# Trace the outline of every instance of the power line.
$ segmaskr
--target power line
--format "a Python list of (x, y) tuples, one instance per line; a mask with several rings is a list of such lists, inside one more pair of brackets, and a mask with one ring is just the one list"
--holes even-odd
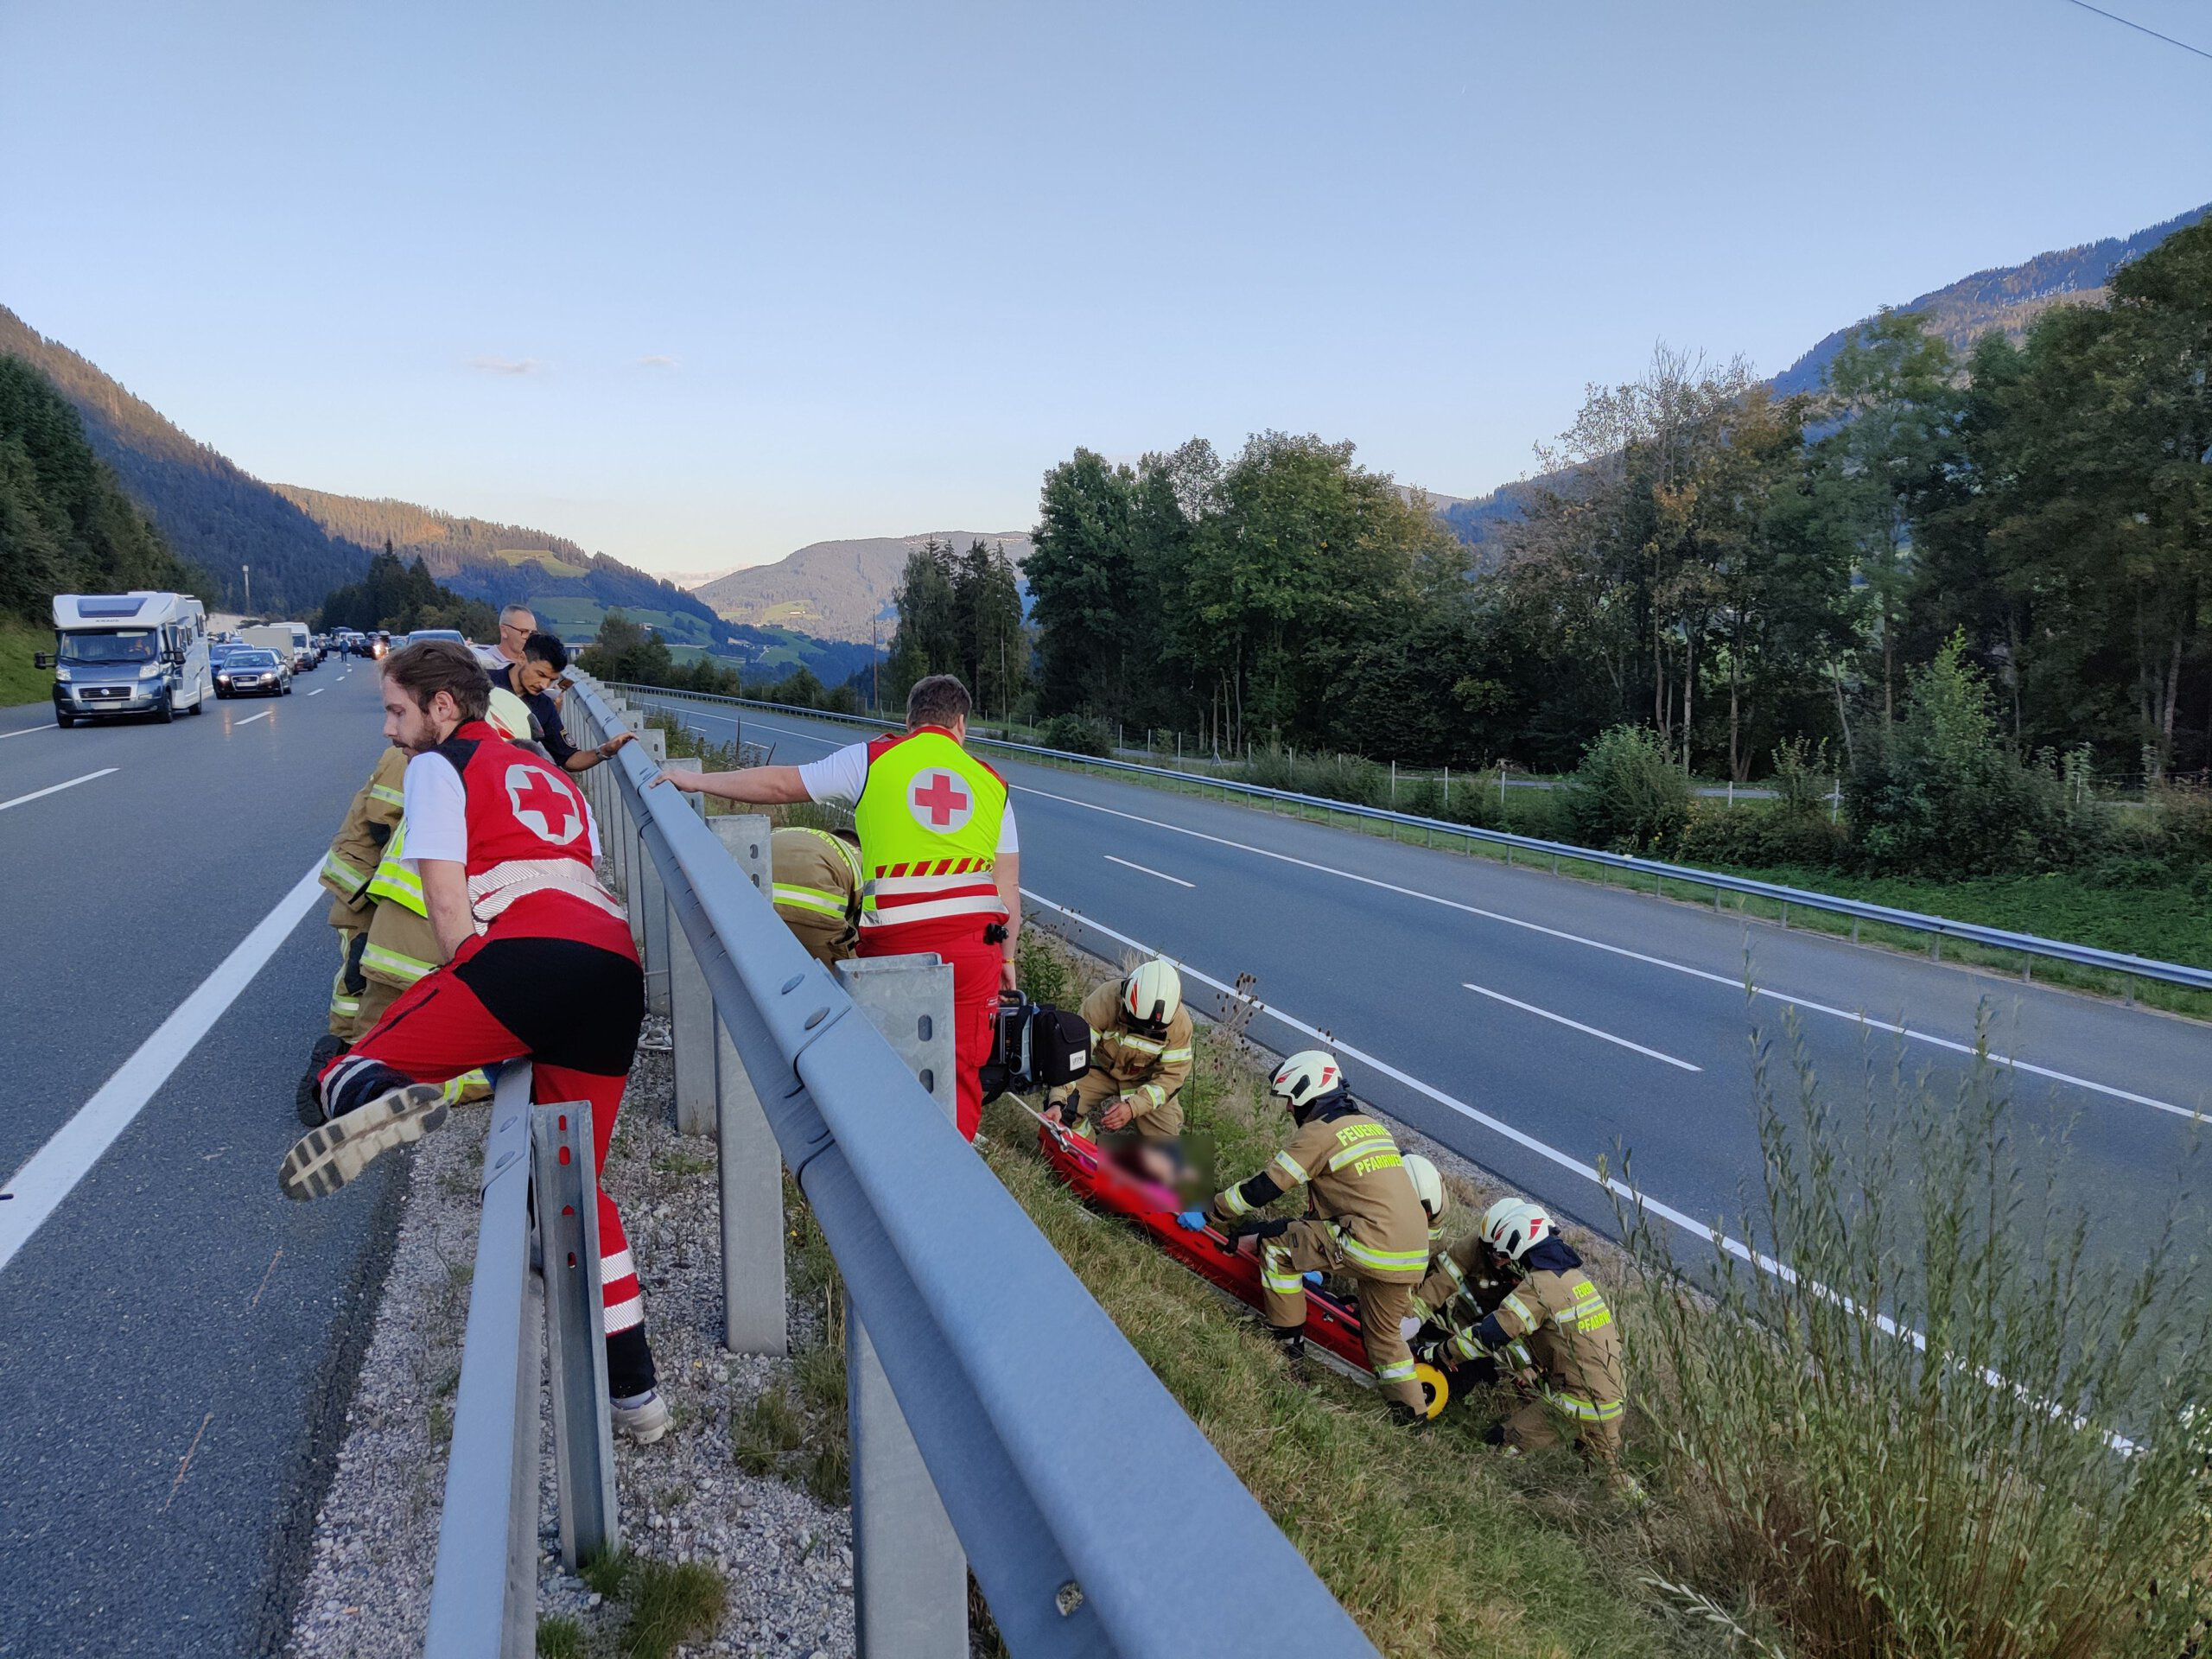
[(2166, 35), (2090, 3), (2086, 0), (2068, 0), (2068, 3), (2160, 41), (2212, 61), (2212, 52)]

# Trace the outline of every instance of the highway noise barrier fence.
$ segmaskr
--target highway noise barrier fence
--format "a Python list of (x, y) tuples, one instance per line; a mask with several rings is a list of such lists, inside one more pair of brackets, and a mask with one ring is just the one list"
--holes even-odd
[[(1224, 800), (1243, 799), (1334, 814), (1497, 846), (1542, 857), (1592, 864), (1650, 879), (1655, 885), (1668, 880), (1713, 890), (1716, 908), (1726, 893), (1778, 904), (1784, 927), (1792, 907), (1848, 918), (1855, 941), (1859, 922), (1871, 922), (1928, 936), (1931, 954), (1939, 957), (1945, 938), (2111, 972), (2130, 982), (2138, 978), (2212, 991), (2212, 969), (2157, 960), (1688, 867), (1218, 778), (1210, 774), (1092, 756), (970, 734), (969, 743), (1050, 764), (1170, 781), (1179, 787), (1219, 790)], [(618, 695), (647, 696), (757, 709), (882, 731), (880, 720), (679, 689), (617, 683), (608, 688)]]
[[(788, 1167), (811, 1207), (846, 1283), (856, 1629), (861, 1653), (881, 1659), (966, 1659), (966, 1571), (973, 1569), (1005, 1643), (1014, 1655), (1154, 1656), (1258, 1651), (1373, 1656), (1370, 1643), (952, 1124), (950, 971), (931, 956), (873, 959), (832, 976), (802, 949), (770, 906), (766, 819), (702, 817), (700, 798), (651, 785), (662, 746), (655, 731), (581, 777), (645, 961), (650, 1006), (671, 1018), (680, 1127), (718, 1136), (727, 1344), (739, 1351), (785, 1352), (782, 1168)], [(526, 1268), (524, 1082), (502, 1076), (486, 1153), (485, 1202), (426, 1650), (436, 1659), (531, 1652), (535, 1602), (537, 1284)], [(601, 1357), (585, 1417), (582, 1358), (556, 1339), (552, 1387), (564, 1558), (619, 1545)], [(596, 1242), (542, 1239), (544, 1300), (596, 1312)], [(563, 709), (580, 745), (631, 728), (622, 698), (579, 673)], [(543, 1232), (555, 1172), (579, 1215), (592, 1215), (589, 1152), (531, 1172)], [(1109, 1410), (1071, 1414), (1040, 1375), (1077, 1375)], [(566, 1118), (573, 1135), (582, 1109), (536, 1107), (531, 1127)]]

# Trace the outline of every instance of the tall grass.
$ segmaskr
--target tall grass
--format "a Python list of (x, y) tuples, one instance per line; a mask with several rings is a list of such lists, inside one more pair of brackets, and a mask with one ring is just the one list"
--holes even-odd
[(1754, 1109), (1764, 1161), (1763, 1204), (1736, 1223), (1735, 1236), (1796, 1272), (1777, 1275), (1724, 1254), (1716, 1270), (1686, 1272), (1640, 1211), (1624, 1208), (1623, 1228), (1641, 1281), (1630, 1359), (1666, 1402), (1650, 1414), (1663, 1439), (1676, 1523), (1663, 1529), (1680, 1595), (1767, 1611), (1805, 1659), (2177, 1659), (2212, 1599), (2200, 1574), (2212, 1549), (2202, 1443), (2192, 1446), (2185, 1413), (2212, 1397), (2200, 1236), (2183, 1231), (2181, 1208), (2093, 1248), (2089, 1217), (2058, 1193), (2066, 1145), (2022, 1141), (2003, 1072), (1982, 1049), (1955, 1096), (1877, 1068), (1853, 1107), (1814, 1075), (1793, 1020), (1778, 1063), (1772, 1040), (1755, 1039)]

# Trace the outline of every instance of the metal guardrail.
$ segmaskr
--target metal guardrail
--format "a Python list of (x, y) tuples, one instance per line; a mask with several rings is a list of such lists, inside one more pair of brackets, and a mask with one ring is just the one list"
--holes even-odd
[[(950, 1089), (943, 1058), (903, 1058), (876, 1026), (942, 1046), (950, 1020), (902, 1013), (896, 1001), (850, 994), (798, 944), (740, 862), (751, 854), (747, 823), (709, 825), (692, 797), (651, 789), (660, 745), (630, 745), (582, 778), (611, 861), (625, 886), (650, 985), (664, 986), (677, 1039), (677, 1071), (715, 1065), (724, 1208), (725, 1286), (736, 1325), (753, 1320), (753, 1344), (781, 1351), (783, 1317), (778, 1154), (811, 1205), (886, 1387), (874, 1416), (859, 1354), (852, 1369), (857, 1617), (865, 1650), (931, 1659), (944, 1627), (915, 1635), (897, 1598), (946, 1567), (926, 1524), (909, 1553), (898, 1522), (939, 1504), (1014, 1654), (1165, 1656), (1280, 1649), (1313, 1655), (1372, 1655), (1357, 1626), (950, 1122), (914, 1068)], [(588, 677), (577, 675), (565, 712), (590, 741), (630, 726), (627, 709)], [(455, 1453), (499, 1465), (473, 1502), (488, 1513), (504, 1465), (480, 1445), (502, 1433), (499, 1420), (456, 1414)], [(1086, 1396), (1111, 1407), (1069, 1414), (1042, 1376), (1080, 1375)], [(486, 1334), (511, 1357), (516, 1338), (506, 1328)]]
[(588, 1103), (531, 1105), (531, 1066), (523, 1062), (504, 1067), (495, 1090), (481, 1186), (482, 1205), (424, 1650), (427, 1659), (527, 1659), (535, 1653), (538, 1532), (541, 1321), (550, 1379), (562, 1551), (566, 1567), (620, 1547), (601, 1313), (594, 1144)]
[[(1780, 905), (1785, 927), (1789, 906), (1847, 918), (1854, 923), (1870, 922), (1928, 935), (1937, 956), (1946, 938), (2202, 990), (2212, 990), (2212, 969), (2149, 958), (1697, 868), (1433, 818), (1192, 772), (971, 735), (970, 744), (1036, 758), (1053, 764), (1172, 780), (1181, 785), (1220, 790), (1223, 796), (1286, 804), (1443, 835), (1560, 860), (1569, 859), (1651, 878), (1703, 887), (1721, 893), (1758, 898)], [(616, 684), (617, 691), (754, 709), (881, 730), (881, 723), (865, 717), (665, 687)]]

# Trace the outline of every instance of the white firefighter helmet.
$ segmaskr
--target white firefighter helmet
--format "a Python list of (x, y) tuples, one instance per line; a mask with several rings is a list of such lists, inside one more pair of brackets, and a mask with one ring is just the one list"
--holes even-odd
[(491, 690), (486, 719), (502, 734), (515, 741), (527, 741), (534, 737), (532, 717), (529, 708), (519, 696), (504, 688), (495, 686)]
[(1495, 1203), (1484, 1215), (1481, 1236), (1494, 1251), (1511, 1261), (1520, 1262), (1532, 1246), (1557, 1234), (1555, 1225), (1544, 1209), (1522, 1198), (1504, 1198)]
[(1335, 1058), (1324, 1051), (1310, 1050), (1296, 1053), (1283, 1061), (1272, 1073), (1268, 1085), (1269, 1097), (1280, 1101), (1301, 1123), (1318, 1103), (1344, 1095), (1348, 1087), (1344, 1075)]
[(1174, 966), (1164, 958), (1154, 958), (1141, 964), (1122, 981), (1121, 997), (1122, 1011), (1136, 1024), (1164, 1027), (1174, 1019), (1183, 1002), (1180, 976)]
[(1414, 1154), (1403, 1155), (1402, 1163), (1427, 1216), (1430, 1227), (1433, 1230), (1440, 1222), (1449, 1208), (1449, 1198), (1436, 1166), (1425, 1155)]

